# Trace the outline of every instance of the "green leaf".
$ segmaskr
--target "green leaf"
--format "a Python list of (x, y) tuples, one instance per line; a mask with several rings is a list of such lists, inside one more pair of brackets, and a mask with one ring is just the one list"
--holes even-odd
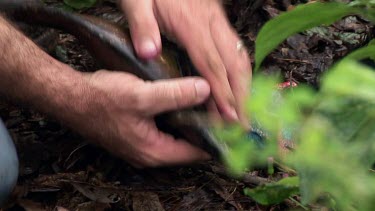
[(91, 7), (95, 5), (97, 1), (98, 0), (64, 0), (64, 3), (69, 6), (75, 9), (82, 9)]
[(257, 202), (264, 205), (268, 205), (275, 204), (281, 202), (286, 199), (299, 193), (299, 178), (297, 177), (287, 177), (277, 182), (271, 183), (266, 184), (253, 189), (248, 189), (248, 188), (244, 190), (244, 193), (252, 198)]
[(280, 15), (274, 19), (267, 22), (262, 28), (258, 35), (256, 42), (255, 60), (256, 64), (255, 70), (258, 70), (264, 58), (278, 46), (283, 41), (290, 36), (296, 33), (301, 32), (310, 28), (324, 24), (330, 24), (340, 19), (345, 16), (357, 11), (356, 8), (348, 6), (347, 4), (334, 2), (328, 3), (318, 3), (305, 4), (297, 7), (293, 10)]
[(350, 60), (346, 60), (341, 62), (338, 64), (324, 76), (322, 87), (322, 92), (328, 94), (333, 94), (353, 98), (365, 100), (369, 102), (375, 103), (375, 72), (370, 68)]

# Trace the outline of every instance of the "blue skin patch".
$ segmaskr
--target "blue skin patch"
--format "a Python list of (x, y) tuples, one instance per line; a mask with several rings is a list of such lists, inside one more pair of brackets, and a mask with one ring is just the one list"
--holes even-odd
[(5, 127), (3, 123), (0, 118), (0, 207), (2, 206), (15, 186), (17, 182), (19, 168), (19, 164), (17, 155), (16, 150), (14, 144)]

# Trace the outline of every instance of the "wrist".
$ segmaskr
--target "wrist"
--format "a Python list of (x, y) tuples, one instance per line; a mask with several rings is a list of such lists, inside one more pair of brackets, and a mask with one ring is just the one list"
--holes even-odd
[(95, 102), (100, 98), (90, 88), (90, 84), (86, 78), (85, 74), (74, 70), (67, 65), (59, 62), (41, 50), (31, 41), (15, 29), (6, 20), (0, 17), (0, 96), (16, 103), (30, 106), (41, 112), (46, 113), (73, 128), (77, 126), (82, 127), (81, 124), (91, 124), (85, 122), (85, 117), (90, 117), (87, 115), (95, 115), (95, 110), (100, 109), (100, 104)]
[(95, 110), (98, 104), (94, 101), (99, 99), (98, 95), (93, 93), (96, 92), (91, 88), (88, 80), (88, 73), (83, 73), (75, 70), (65, 64), (61, 64), (61, 67), (55, 67), (59, 74), (54, 76), (54, 82), (45, 85), (45, 89), (38, 92), (47, 94), (44, 97), (45, 101), (45, 105), (39, 105), (43, 112), (47, 113), (52, 116), (65, 123), (70, 127), (75, 127), (79, 125), (81, 121), (85, 121), (87, 115), (95, 115)]
[(103, 128), (103, 124), (110, 124), (107, 115), (108, 114), (107, 110), (109, 102), (106, 93), (96, 87), (92, 80), (94, 73), (85, 73), (76, 71), (69, 67), (58, 77), (60, 78), (62, 82), (49, 89), (56, 89), (55, 93), (51, 93), (46, 99), (51, 99), (48, 103), (49, 105), (46, 112), (80, 134), (87, 138), (92, 142), (100, 144), (100, 140), (109, 138), (110, 137)]

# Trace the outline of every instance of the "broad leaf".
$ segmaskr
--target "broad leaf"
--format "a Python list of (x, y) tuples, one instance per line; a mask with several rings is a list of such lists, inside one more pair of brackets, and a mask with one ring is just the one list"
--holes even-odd
[(339, 63), (331, 70), (325, 75), (322, 87), (322, 92), (327, 93), (343, 96), (350, 98), (353, 98), (365, 100), (368, 102), (375, 103), (375, 72), (371, 68), (349, 60), (349, 61), (346, 60)]
[(355, 12), (358, 10), (343, 3), (332, 2), (330, 3), (318, 3), (305, 4), (297, 7), (292, 11), (284, 13), (269, 21), (263, 26), (257, 37), (256, 44), (255, 58), (256, 66), (255, 70), (258, 70), (264, 58), (278, 46), (283, 41), (290, 36), (296, 33), (301, 32), (310, 28), (324, 24), (330, 24), (340, 19), (345, 16)]
[(299, 178), (297, 177), (287, 177), (277, 182), (273, 183), (266, 184), (253, 189), (246, 189), (245, 188), (244, 193), (249, 196), (257, 202), (264, 205), (268, 205), (275, 204), (281, 202), (286, 199), (299, 193)]

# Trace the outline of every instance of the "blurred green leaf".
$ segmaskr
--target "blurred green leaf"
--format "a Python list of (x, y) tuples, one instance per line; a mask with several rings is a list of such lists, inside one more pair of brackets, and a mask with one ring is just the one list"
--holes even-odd
[(239, 176), (243, 174), (248, 168), (256, 163), (256, 153), (251, 152), (255, 152), (256, 148), (254, 144), (244, 142), (233, 146), (229, 149), (228, 153), (225, 158), (225, 163), (230, 167), (229, 169), (231, 173), (235, 176)]
[(353, 97), (375, 103), (375, 72), (370, 68), (366, 66), (353, 61), (346, 61), (348, 60), (340, 62), (331, 69), (324, 77), (322, 87), (322, 91), (328, 95), (332, 95), (332, 94), (349, 97)]
[[(312, 204), (317, 203), (335, 210), (375, 210), (375, 174), (370, 169), (374, 168), (375, 158), (375, 71), (369, 67), (354, 61), (368, 58), (375, 59), (375, 44), (374, 40), (365, 47), (354, 52), (330, 69), (322, 78), (322, 85), (318, 93), (302, 86), (281, 92), (275, 91), (278, 80), (271, 76), (255, 76), (253, 82), (253, 93), (246, 106), (252, 121), (252, 125), (264, 132), (267, 139), (264, 149), (260, 150), (252, 146), (241, 137), (236, 137), (237, 141), (231, 141), (231, 146), (228, 155), (227, 164), (238, 172), (258, 164), (266, 165), (267, 158), (271, 157), (286, 166), (296, 170), (300, 181), (296, 183), (287, 185), (272, 183), (261, 186), (254, 189), (246, 189), (245, 194), (250, 196), (259, 203), (268, 205), (278, 203), (291, 196), (300, 193), (302, 197), (301, 204)], [(362, 0), (351, 4), (337, 3), (315, 3), (299, 6), (295, 9), (285, 13), (268, 22), (262, 29), (258, 36), (256, 43), (256, 69), (258, 69), (263, 59), (286, 38), (293, 34), (321, 24), (329, 24), (349, 14), (356, 14), (366, 17), (375, 22), (375, 8), (372, 1)], [(287, 131), (288, 140), (292, 139), (297, 147), (290, 153), (283, 156), (278, 155), (278, 147), (280, 136), (285, 138), (284, 131)], [(353, 43), (353, 34), (332, 34), (346, 42)], [(323, 36), (331, 35), (320, 28), (314, 28)], [(309, 31), (315, 33), (313, 29)]]
[(64, 0), (64, 3), (69, 6), (75, 9), (80, 9), (89, 8), (95, 5), (97, 1), (98, 0)]
[(325, 3), (318, 2), (297, 6), (294, 10), (284, 13), (269, 21), (263, 26), (258, 35), (256, 40), (255, 61), (256, 65), (255, 70), (258, 70), (265, 57), (270, 53), (282, 42), (287, 38), (292, 35), (310, 28), (324, 24), (330, 24), (345, 16), (357, 12), (356, 8), (348, 6), (347, 4), (335, 2)]
[(299, 193), (299, 178), (297, 177), (287, 177), (277, 182), (265, 184), (260, 186), (253, 189), (248, 189), (248, 188), (244, 190), (245, 195), (249, 196), (257, 202), (264, 205), (268, 205), (275, 204), (281, 202), (286, 199)]
[[(267, 133), (267, 138), (265, 148), (260, 150), (250, 144), (241, 136), (232, 136), (236, 141), (229, 141), (230, 151), (226, 162), (237, 174), (249, 167), (259, 164), (266, 166), (268, 157), (273, 157), (282, 163), (296, 170), (300, 179), (299, 189), (302, 197), (302, 204), (320, 203), (333, 209), (342, 210), (374, 210), (375, 192), (375, 175), (369, 171), (375, 161), (375, 72), (370, 68), (352, 60), (346, 60), (333, 67), (322, 79), (322, 87), (318, 93), (309, 88), (301, 86), (282, 92), (276, 91), (277, 79), (271, 76), (255, 76), (253, 85), (254, 91), (251, 98), (247, 103), (247, 108), (253, 120), (259, 128)], [(278, 203), (289, 196), (298, 193), (297, 189), (289, 188), (290, 193), (286, 187), (268, 184), (251, 190), (246, 188), (246, 194), (252, 197), (258, 202), (264, 204)], [(292, 137), (293, 141), (297, 146), (293, 152), (281, 157), (277, 155), (278, 144), (276, 140), (282, 129), (287, 131), (294, 127)], [(232, 134), (242, 134), (237, 127)], [(231, 134), (230, 130), (225, 133), (228, 139)]]
[[(375, 199), (375, 178), (368, 171), (369, 168), (368, 163), (363, 161), (361, 155), (365, 149), (368, 149), (368, 144), (372, 143), (373, 139), (365, 141), (367, 142), (352, 143), (342, 142), (338, 137), (334, 128), (337, 126), (325, 116), (315, 115), (305, 122), (302, 133), (304, 139), (299, 143), (298, 150), (289, 156), (289, 162), (298, 172), (300, 179), (300, 187), (303, 204), (311, 203), (319, 199), (323, 194), (334, 199), (337, 210), (372, 210), (375, 208), (373, 202)], [(366, 155), (375, 153), (372, 146), (372, 151)]]

